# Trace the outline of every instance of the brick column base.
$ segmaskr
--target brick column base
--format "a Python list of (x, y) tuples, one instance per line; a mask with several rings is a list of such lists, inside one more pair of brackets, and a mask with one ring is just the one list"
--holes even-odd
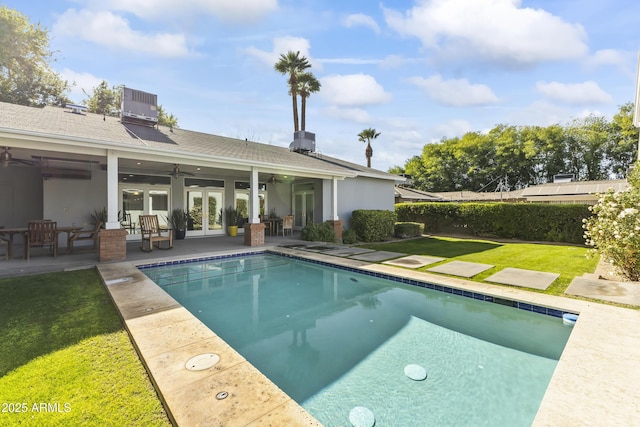
[(265, 242), (265, 223), (248, 223), (244, 225), (244, 245), (249, 246), (263, 246)]
[(336, 241), (341, 243), (342, 241), (343, 221), (341, 220), (332, 220), (334, 221), (330, 221), (333, 225), (333, 229), (335, 234), (336, 240)]
[(98, 254), (99, 262), (118, 261), (122, 261), (126, 260), (126, 241), (127, 231), (124, 229), (101, 229), (99, 233)]

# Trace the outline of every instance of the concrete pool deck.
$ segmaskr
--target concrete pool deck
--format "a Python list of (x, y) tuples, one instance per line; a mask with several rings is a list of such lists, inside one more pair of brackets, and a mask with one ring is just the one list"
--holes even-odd
[[(122, 317), (136, 347), (172, 420), (179, 426), (213, 425), (248, 426), (285, 425), (320, 425), (317, 421), (215, 334), (136, 268), (146, 261), (99, 264), (98, 269)], [(267, 248), (273, 251), (350, 267), (419, 280), (507, 299), (579, 313), (580, 317), (563, 352), (534, 421), (533, 426), (586, 425), (629, 425), (640, 419), (640, 331), (636, 326), (640, 324), (640, 311), (615, 307), (597, 303), (536, 293), (521, 289), (471, 281), (362, 261), (289, 248)], [(191, 357), (209, 353), (220, 354), (220, 362), (211, 368), (200, 371), (187, 370), (185, 364)], [(189, 256), (162, 258), (166, 261), (189, 258)], [(219, 392), (227, 392), (226, 398), (220, 400), (215, 397)], [(252, 252), (247, 248), (236, 252)], [(206, 253), (197, 256), (206, 257)]]

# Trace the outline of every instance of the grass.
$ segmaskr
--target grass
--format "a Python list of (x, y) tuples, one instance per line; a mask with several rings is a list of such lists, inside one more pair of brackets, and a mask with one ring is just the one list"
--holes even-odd
[(112, 425), (123, 426), (171, 426), (167, 416), (114, 307), (95, 270), (79, 271), (20, 277), (0, 280), (0, 336), (4, 337), (0, 350), (0, 426), (27, 425), (66, 426), (71, 425), (96, 426)]
[[(425, 237), (418, 239), (388, 243), (359, 246), (379, 250), (384, 250), (411, 254), (444, 257), (448, 259), (442, 263), (454, 260), (490, 264), (495, 266), (470, 280), (481, 282), (487, 277), (503, 269), (508, 267), (556, 273), (560, 274), (559, 278), (554, 281), (544, 293), (555, 295), (562, 295), (574, 277), (594, 272), (598, 263), (598, 257), (587, 257), (588, 249), (584, 247), (559, 245), (520, 243), (503, 243), (485, 240), (462, 239), (443, 237)], [(427, 266), (419, 269), (423, 271), (441, 263)]]

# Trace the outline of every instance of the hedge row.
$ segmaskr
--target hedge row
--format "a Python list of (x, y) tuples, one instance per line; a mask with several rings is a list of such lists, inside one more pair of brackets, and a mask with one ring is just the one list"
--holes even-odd
[(510, 238), (532, 241), (542, 241), (584, 244), (582, 220), (592, 215), (587, 205), (573, 204), (561, 205), (557, 204), (469, 203), (400, 203), (395, 205), (399, 221), (423, 223), (426, 232), (454, 232), (487, 237)]
[(359, 241), (366, 242), (383, 241), (392, 237), (394, 233), (394, 225), (396, 221), (396, 212), (385, 210), (354, 210), (352, 213), (351, 224), (357, 235)]

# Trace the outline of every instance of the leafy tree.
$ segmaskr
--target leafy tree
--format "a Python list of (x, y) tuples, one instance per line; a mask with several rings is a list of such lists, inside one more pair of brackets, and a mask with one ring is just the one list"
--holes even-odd
[(51, 68), (50, 63), (55, 61), (53, 52), (49, 50), (49, 41), (48, 30), (37, 24), (31, 24), (28, 18), (17, 11), (4, 6), (0, 6), (0, 101), (30, 106), (61, 105), (70, 102), (65, 93), (69, 90), (69, 83), (64, 80)]
[(608, 136), (608, 127), (604, 117), (598, 117), (591, 115), (585, 118), (573, 120), (565, 129), (566, 142), (567, 146), (567, 156), (569, 160), (569, 171), (574, 174), (578, 180), (598, 180), (608, 178), (604, 164), (605, 156), (605, 148)]
[(373, 155), (373, 150), (370, 144), (372, 139), (376, 139), (381, 133), (372, 128), (367, 128), (358, 134), (359, 140), (361, 142), (367, 142), (367, 146), (365, 152), (367, 160), (367, 167), (371, 168), (371, 158)]
[(638, 152), (639, 130), (633, 124), (633, 117), (634, 103), (627, 103), (619, 107), (619, 112), (614, 116), (609, 129), (610, 135), (605, 149), (608, 162), (608, 169), (610, 174), (618, 178), (623, 178), (626, 174), (629, 168), (637, 158)]
[(110, 89), (107, 81), (103, 80), (100, 84), (92, 89), (92, 93), (90, 96), (86, 91), (82, 90), (88, 98), (83, 101), (87, 107), (89, 112), (103, 115), (116, 116), (120, 108), (121, 86), (114, 86)]
[(305, 72), (298, 75), (297, 80), (297, 91), (300, 96), (301, 100), (301, 130), (305, 130), (306, 126), (306, 100), (312, 93), (316, 93), (321, 89), (321, 84), (311, 72)]
[(162, 105), (158, 105), (157, 109), (158, 113), (158, 124), (173, 128), (178, 128), (178, 118), (171, 114), (166, 113)]
[(289, 93), (292, 98), (292, 102), (294, 125), (294, 133), (300, 130), (299, 124), (297, 100), (298, 90), (298, 76), (304, 72), (307, 68), (311, 67), (306, 57), (300, 56), (300, 52), (289, 51), (285, 54), (281, 54), (279, 60), (274, 66), (275, 70), (284, 75), (289, 75), (288, 81)]

